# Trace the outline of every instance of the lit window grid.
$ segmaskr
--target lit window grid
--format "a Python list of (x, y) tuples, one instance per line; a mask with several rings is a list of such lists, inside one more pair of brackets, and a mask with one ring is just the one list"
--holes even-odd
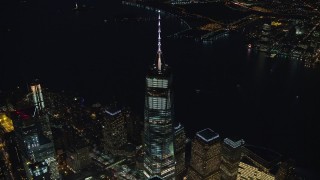
[(175, 168), (175, 162), (173, 142), (173, 130), (172, 119), (173, 113), (171, 98), (172, 100), (172, 95), (169, 88), (169, 79), (162, 77), (154, 76), (150, 77), (150, 76), (146, 78), (147, 88), (146, 86), (145, 109), (144, 141), (145, 147), (145, 156), (144, 160), (145, 172), (146, 176), (151, 176), (158, 175), (164, 178), (174, 178)]
[(166, 79), (152, 78), (148, 78), (146, 79), (147, 83), (147, 87), (160, 88), (168, 88), (168, 80)]
[(262, 171), (258, 171), (260, 170), (257, 168), (242, 162), (240, 162), (238, 172), (237, 180), (247, 179), (258, 180), (262, 179), (265, 180), (275, 180), (275, 177), (272, 175), (266, 173)]

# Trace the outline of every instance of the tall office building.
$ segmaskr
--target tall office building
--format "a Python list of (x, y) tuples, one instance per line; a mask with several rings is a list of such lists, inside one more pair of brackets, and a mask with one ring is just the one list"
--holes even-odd
[(33, 102), (35, 107), (40, 111), (44, 109), (44, 107), (45, 109), (44, 100), (41, 87), (40, 83), (38, 79), (37, 79), (33, 81), (30, 86), (32, 95)]
[(185, 177), (186, 165), (186, 158), (185, 154), (186, 144), (186, 137), (185, 133), (184, 128), (179, 122), (178, 124), (174, 126), (174, 145), (176, 165), (175, 170), (176, 168), (176, 179), (183, 179), (184, 175)]
[(54, 146), (52, 141), (42, 133), (40, 124), (36, 117), (32, 117), (33, 111), (31, 108), (31, 112), (27, 111), (21, 111), (21, 110), (14, 112), (11, 116), (13, 120), (14, 127), (20, 156), (28, 179), (38, 179), (44, 178), (50, 176), (50, 179), (59, 179), (60, 177), (58, 170), (58, 165), (55, 158), (55, 151)]
[[(32, 95), (33, 103), (35, 107), (35, 112), (31, 115), (33, 116), (32, 118), (36, 120), (37, 124), (37, 128), (38, 130), (37, 135), (43, 140), (41, 141), (47, 145), (42, 144), (41, 143), (40, 147), (38, 148), (40, 152), (43, 147), (47, 153), (46, 162), (49, 166), (50, 171), (51, 175), (50, 177), (56, 179), (60, 178), (60, 175), (58, 169), (58, 164), (56, 160), (55, 154), (55, 150), (53, 142), (52, 132), (51, 130), (49, 116), (45, 108), (45, 105), (44, 98), (39, 79), (35, 79), (30, 85), (30, 87)], [(45, 137), (42, 138), (43, 134)], [(48, 139), (48, 141), (46, 140), (43, 139)]]
[(190, 167), (188, 173), (188, 179), (193, 180), (220, 180), (220, 175), (221, 153), (221, 146), (219, 134), (215, 133), (215, 132), (208, 128), (197, 133), (195, 138), (192, 143), (191, 158)]
[(37, 79), (36, 79), (31, 83), (30, 87), (32, 96), (32, 100), (35, 107), (36, 108), (34, 113), (33, 116), (36, 116), (38, 119), (41, 125), (41, 129), (42, 129), (44, 135), (47, 136), (51, 141), (52, 139), (52, 133), (50, 125), (49, 117), (45, 109), (45, 106), (44, 99), (40, 83), (41, 82)]
[(224, 180), (236, 180), (238, 171), (239, 164), (241, 159), (242, 147), (244, 144), (245, 143), (243, 139), (236, 141), (234, 141), (228, 138), (225, 138), (222, 144), (222, 153), (221, 151), (222, 156), (221, 170), (221, 179)]
[(144, 122), (144, 146), (145, 150), (144, 163), (144, 173), (147, 178), (152, 177), (156, 175), (164, 179), (175, 179), (175, 164), (173, 139), (174, 133), (173, 124), (172, 83), (172, 75), (170, 69), (166, 64), (162, 63), (161, 56), (162, 55), (161, 48), (161, 38), (160, 34), (161, 30), (160, 25), (160, 12), (159, 10), (158, 35), (158, 44), (157, 59), (153, 66), (150, 69), (146, 77), (145, 107)]
[(103, 140), (104, 150), (108, 152), (110, 152), (115, 155), (119, 153), (117, 153), (127, 142), (127, 133), (125, 125), (125, 121), (126, 115), (125, 111), (123, 111), (123, 109), (118, 108), (115, 106), (111, 106), (109, 107), (103, 111), (104, 113), (104, 120), (102, 132), (103, 136)]

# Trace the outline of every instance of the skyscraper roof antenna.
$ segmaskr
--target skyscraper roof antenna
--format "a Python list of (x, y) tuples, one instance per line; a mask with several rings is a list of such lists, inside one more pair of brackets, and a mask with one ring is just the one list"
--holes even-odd
[(158, 71), (161, 71), (162, 64), (161, 59), (162, 52), (161, 49), (161, 22), (160, 24), (161, 19), (160, 14), (160, 10), (158, 10), (158, 48), (157, 55), (158, 53), (157, 65)]

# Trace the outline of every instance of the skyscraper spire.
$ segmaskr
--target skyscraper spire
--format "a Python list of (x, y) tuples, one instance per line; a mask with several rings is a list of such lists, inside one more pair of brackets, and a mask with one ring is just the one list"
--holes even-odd
[(157, 66), (158, 70), (161, 71), (162, 62), (161, 61), (161, 53), (162, 55), (161, 46), (161, 25), (160, 21), (161, 19), (160, 14), (160, 10), (158, 10), (158, 48), (157, 55), (158, 53)]
[(146, 77), (145, 105), (144, 114), (144, 151), (143, 172), (145, 176), (144, 180), (151, 177), (158, 176), (166, 180), (175, 180), (175, 171), (176, 165), (174, 145), (173, 108), (172, 75), (170, 67), (160, 61), (162, 53), (161, 48), (161, 39), (160, 12), (158, 9), (158, 44), (157, 57), (152, 66), (149, 70)]

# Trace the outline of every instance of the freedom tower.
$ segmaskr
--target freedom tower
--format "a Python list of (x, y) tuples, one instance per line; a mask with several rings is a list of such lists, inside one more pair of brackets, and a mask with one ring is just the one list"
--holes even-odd
[(144, 118), (144, 144), (145, 148), (144, 165), (144, 173), (147, 178), (158, 176), (164, 179), (174, 179), (175, 175), (175, 164), (173, 140), (174, 133), (173, 126), (173, 107), (172, 96), (173, 98), (172, 89), (172, 77), (170, 67), (162, 62), (161, 57), (162, 53), (161, 48), (161, 40), (160, 15), (160, 11), (157, 12), (159, 13), (158, 20), (158, 48), (156, 61), (147, 73), (146, 80), (146, 86)]

